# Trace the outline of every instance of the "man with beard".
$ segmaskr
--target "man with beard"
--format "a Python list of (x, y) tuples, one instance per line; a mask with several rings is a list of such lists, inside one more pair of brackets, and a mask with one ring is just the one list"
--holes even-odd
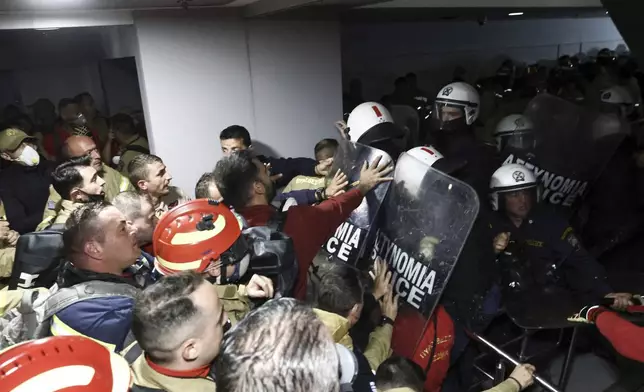
[(91, 165), (91, 158), (87, 156), (77, 158), (73, 158), (60, 164), (52, 173), (52, 185), (55, 190), (63, 198), (54, 220), (46, 219), (38, 226), (37, 231), (41, 230), (55, 228), (62, 228), (73, 211), (86, 203), (104, 200), (105, 196), (104, 186), (105, 182), (98, 174), (97, 170)]
[(63, 159), (77, 158), (87, 155), (91, 156), (91, 164), (94, 168), (105, 181), (105, 200), (110, 201), (118, 194), (122, 192), (129, 191), (134, 189), (128, 178), (122, 175), (117, 171), (102, 162), (101, 157), (96, 144), (92, 138), (85, 136), (71, 136), (64, 143), (61, 153)]
[(159, 217), (172, 208), (176, 206), (186, 199), (182, 191), (177, 188), (170, 185), (172, 176), (163, 162), (158, 156), (147, 154), (141, 154), (133, 158), (128, 167), (129, 179), (133, 186), (137, 189), (139, 193), (149, 195), (155, 210), (155, 214)]
[[(394, 168), (387, 165), (381, 165), (378, 158), (369, 168), (366, 163), (362, 168), (358, 187), (315, 206), (294, 206), (287, 211), (282, 231), (292, 239), (295, 253), (299, 266), (298, 276), (294, 290), (294, 298), (303, 299), (306, 294), (307, 275), (309, 267), (320, 248), (331, 236), (342, 222), (346, 220), (354, 209), (360, 205), (365, 195), (381, 183), (393, 180), (388, 175)], [(214, 171), (217, 187), (226, 202), (233, 207), (243, 216), (251, 227), (268, 225), (271, 220), (278, 217), (278, 212), (269, 204), (275, 195), (275, 188), (265, 165), (249, 150), (235, 152), (218, 162)]]
[[(134, 189), (128, 178), (122, 175), (117, 171), (102, 162), (96, 144), (93, 139), (87, 136), (71, 136), (65, 142), (61, 149), (61, 157), (65, 160), (86, 156), (90, 156), (91, 165), (105, 182), (104, 188), (105, 192), (105, 200), (110, 201), (118, 194), (122, 192), (129, 191)], [(40, 227), (49, 225), (56, 216), (59, 209), (60, 209), (61, 197), (52, 186), (50, 187), (48, 200), (43, 215), (43, 220)]]

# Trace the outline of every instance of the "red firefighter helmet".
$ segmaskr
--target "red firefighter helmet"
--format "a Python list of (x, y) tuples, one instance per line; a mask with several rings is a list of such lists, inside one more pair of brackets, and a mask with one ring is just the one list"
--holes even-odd
[(213, 200), (203, 199), (196, 199), (174, 208), (162, 216), (155, 229), (153, 236), (153, 244), (157, 267), (160, 272), (167, 275), (183, 271), (195, 271), (200, 273), (204, 272), (212, 261), (219, 260), (224, 254), (232, 249), (241, 252), (241, 255), (230, 255), (234, 258), (243, 257), (244, 250), (234, 246), (241, 238), (241, 223), (227, 206)]
[(62, 390), (72, 392), (127, 392), (131, 386), (132, 380), (130, 369), (125, 359), (93, 340), (82, 336), (55, 336), (47, 338), (25, 342), (11, 347), (0, 353), (0, 383), (3, 391), (14, 392), (26, 392), (30, 391), (51, 392)]

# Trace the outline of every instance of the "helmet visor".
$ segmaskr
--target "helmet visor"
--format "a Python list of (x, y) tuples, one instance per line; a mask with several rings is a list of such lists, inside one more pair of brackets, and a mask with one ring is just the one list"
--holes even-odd
[(461, 125), (466, 125), (465, 106), (464, 104), (452, 103), (438, 101), (434, 104), (433, 119), (437, 124), (437, 128), (441, 130), (450, 130), (458, 128)]
[(523, 131), (519, 131), (508, 134), (502, 135), (497, 137), (497, 142), (499, 151), (503, 151), (508, 148), (513, 150), (530, 151), (534, 150), (536, 146), (536, 138), (534, 132), (531, 130), (527, 130)]

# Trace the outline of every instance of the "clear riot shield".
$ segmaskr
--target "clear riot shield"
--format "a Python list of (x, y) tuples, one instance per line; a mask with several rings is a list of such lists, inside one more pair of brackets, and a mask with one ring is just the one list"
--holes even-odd
[(502, 152), (503, 164), (517, 163), (525, 165), (534, 171), (542, 186), (541, 200), (569, 215), (573, 212), (571, 207), (576, 206), (578, 201), (584, 197), (592, 184), (599, 176), (627, 134), (628, 124), (615, 117), (593, 112), (583, 107), (551, 95), (544, 94), (536, 97), (529, 103), (524, 114), (534, 123), (535, 142), (531, 149), (518, 149), (508, 148)]
[(397, 161), (393, 183), (381, 209), (375, 242), (370, 256), (372, 260), (381, 256), (393, 273), (392, 283), (402, 302), (394, 328), (394, 336), (402, 336), (402, 339), (393, 338), (392, 346), (399, 355), (411, 357), (425, 335), (430, 317), (435, 310), (443, 290), (446, 286), (479, 211), (479, 200), (473, 188), (466, 184), (430, 167), (404, 152)]
[[(365, 197), (360, 206), (353, 211), (348, 219), (338, 227), (335, 233), (323, 246), (319, 255), (332, 262), (341, 262), (356, 265), (364, 250), (378, 212), (390, 185), (389, 183), (382, 183)], [(372, 165), (378, 157), (382, 157), (380, 164), (392, 162), (391, 156), (381, 150), (342, 139), (336, 152), (330, 178), (339, 170), (347, 175), (350, 187), (355, 187), (360, 177), (361, 169), (365, 161)]]

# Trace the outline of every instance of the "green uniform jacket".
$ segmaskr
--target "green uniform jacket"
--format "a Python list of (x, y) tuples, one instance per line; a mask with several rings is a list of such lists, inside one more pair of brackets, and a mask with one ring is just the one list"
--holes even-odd
[[(370, 334), (367, 346), (363, 354), (374, 371), (391, 355), (391, 341), (393, 330), (391, 325), (387, 324), (378, 327)], [(339, 315), (318, 309), (313, 309), (318, 317), (326, 326), (330, 332), (335, 342), (353, 350), (353, 344), (351, 336), (349, 334), (350, 324), (347, 319)]]
[(153, 369), (148, 363), (145, 356), (141, 355), (132, 365), (133, 381), (135, 385), (148, 388), (161, 389), (167, 392), (216, 392), (216, 387), (215, 381), (210, 378), (194, 377), (173, 377), (162, 374)]
[[(142, 154), (142, 152), (130, 150), (125, 150), (124, 147), (120, 156), (120, 160), (118, 166), (118, 171), (123, 175), (127, 177), (129, 176), (128, 167), (129, 163), (137, 156)], [(147, 140), (143, 137), (139, 137), (129, 144), (131, 146), (137, 146), (145, 148), (147, 150), (149, 150), (149, 145)]]
[(282, 193), (287, 193), (292, 191), (305, 190), (314, 190), (326, 187), (326, 181), (325, 177), (315, 177), (298, 175), (292, 179), (282, 191)]
[(0, 278), (10, 278), (14, 262), (16, 249), (15, 247), (2, 247), (0, 250)]
[(104, 164), (103, 165), (103, 172), (101, 176), (106, 183), (104, 187), (105, 189), (105, 199), (110, 202), (114, 199), (114, 197), (120, 193), (128, 191), (133, 191), (134, 189), (128, 178), (120, 173), (116, 170)]
[[(0, 278), (6, 278), (10, 277), (12, 270), (15, 257), (15, 247), (4, 246), (0, 246)], [(0, 200), (0, 219), (4, 220), (6, 219), (4, 206)], [(3, 305), (0, 301), (0, 309)]]
[(83, 205), (83, 203), (75, 203), (71, 201), (67, 200), (60, 200), (57, 204), (57, 209), (54, 216), (50, 214), (40, 223), (36, 229), (36, 231), (41, 231), (49, 228), (54, 225), (64, 225), (73, 212), (75, 210)]

